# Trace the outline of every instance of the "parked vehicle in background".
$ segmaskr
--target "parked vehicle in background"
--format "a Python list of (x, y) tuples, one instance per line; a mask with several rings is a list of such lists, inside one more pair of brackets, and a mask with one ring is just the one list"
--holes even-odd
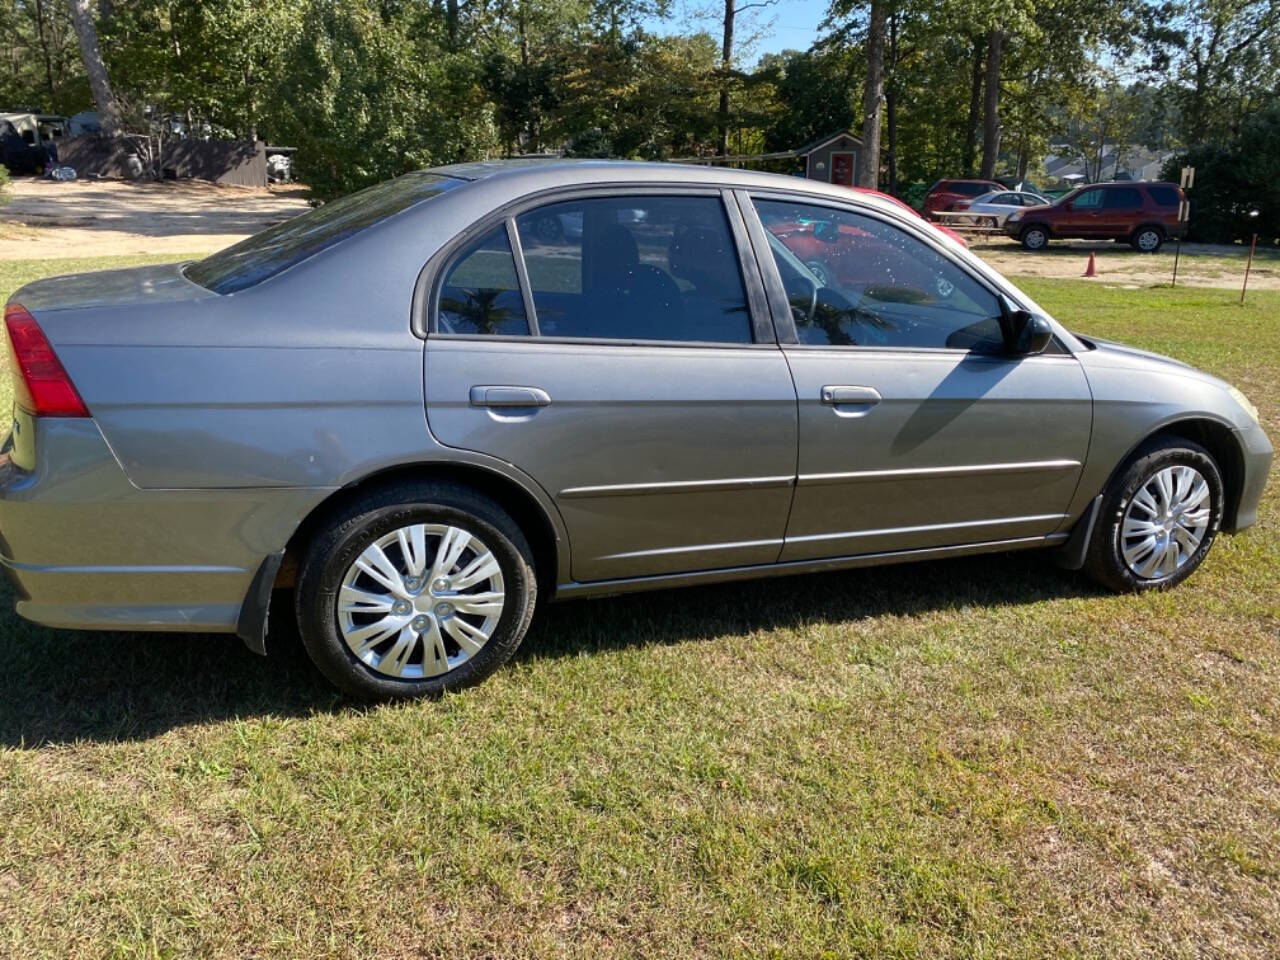
[(55, 138), (64, 128), (54, 122), (62, 118), (18, 112), (14, 113), (0, 113), (0, 163), (16, 174), (41, 174), (56, 162), (57, 156)]
[(978, 179), (944, 179), (936, 182), (926, 194), (921, 213), (927, 220), (936, 212), (953, 210), (958, 202), (971, 200), (988, 192), (1004, 190), (1003, 185), (995, 181)]
[[(1170, 589), (1199, 567), (1219, 533), (1253, 525), (1273, 452), (1250, 403), (1226, 382), (1166, 358), (1074, 334), (986, 264), (894, 204), (831, 184), (742, 170), (661, 164), (577, 161), (534, 164), (474, 163), (416, 172), (329, 203), (200, 261), (42, 280), (19, 289), (5, 308), (15, 397), (12, 434), (0, 455), (0, 553), (22, 616), (56, 627), (234, 632), (264, 653), (266, 619), (296, 617), (307, 652), (334, 684), (355, 695), (388, 699), (436, 694), (482, 681), (520, 646), (538, 599), (571, 598), (1017, 549), (1054, 549), (1059, 563), (1124, 592)], [(580, 236), (540, 229), (546, 217), (582, 224)], [(74, 672), (77, 664), (49, 649), (40, 654)]]
[(1185, 195), (1177, 184), (1165, 182), (1109, 182), (1080, 187), (1050, 205), (1020, 210), (1009, 215), (1004, 222), (1004, 232), (1011, 237), (1020, 240), (1025, 250), (1034, 251), (1044, 249), (1051, 239), (1091, 239), (1128, 241), (1138, 252), (1156, 252), (1168, 238), (1181, 236), (1186, 226), (1178, 221), (1179, 206)]
[(978, 197), (971, 201), (960, 201), (953, 208), (953, 212), (963, 212), (975, 215), (971, 222), (981, 226), (995, 227), (1002, 225), (1006, 217), (1015, 212), (1030, 207), (1049, 205), (1053, 202), (1040, 194), (1023, 191), (992, 191)]
[[(848, 188), (858, 192), (882, 198), (908, 212), (912, 215), (924, 219), (922, 215), (905, 202), (891, 195), (874, 189), (856, 186)], [(961, 235), (949, 227), (926, 220), (932, 226), (964, 247), (968, 246), (967, 240)]]
[(1029, 180), (1017, 180), (1016, 178), (1002, 177), (1003, 178), (996, 178), (1002, 189), (1020, 192), (1027, 192), (1041, 195), (1045, 195), (1045, 190), (1035, 183)]

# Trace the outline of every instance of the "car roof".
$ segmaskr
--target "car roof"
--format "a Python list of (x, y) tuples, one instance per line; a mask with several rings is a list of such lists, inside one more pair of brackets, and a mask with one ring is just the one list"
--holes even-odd
[(1131, 187), (1144, 186), (1149, 187), (1156, 186), (1177, 187), (1178, 184), (1168, 181), (1152, 181), (1133, 180), (1129, 181), (1108, 181), (1083, 184), (1084, 187)]
[(901, 214), (900, 206), (891, 199), (837, 185), (796, 176), (695, 164), (615, 160), (519, 158), (520, 159), (464, 163), (429, 168), (426, 172), (472, 182), (477, 189), (490, 188), (495, 192), (516, 196), (559, 187), (601, 185), (684, 185), (785, 191), (833, 198), (845, 202), (855, 202)]

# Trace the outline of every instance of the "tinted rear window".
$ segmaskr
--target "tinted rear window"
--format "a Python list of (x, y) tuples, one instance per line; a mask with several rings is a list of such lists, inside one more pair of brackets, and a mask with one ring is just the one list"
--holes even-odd
[(1142, 196), (1136, 188), (1124, 187), (1114, 188), (1107, 189), (1104, 204), (1104, 209), (1123, 210), (1130, 210), (1142, 208)]
[(974, 183), (958, 182), (950, 185), (948, 191), (967, 196), (976, 197), (988, 192), (992, 189), (989, 183)]
[(462, 183), (456, 179), (418, 171), (330, 202), (316, 209), (268, 229), (187, 267), (184, 272), (190, 280), (220, 294), (229, 294), (255, 285), (339, 242), (418, 203)]
[(1151, 186), (1147, 188), (1150, 195), (1153, 200), (1158, 206), (1165, 207), (1177, 207), (1179, 204), (1178, 188), (1171, 186)]

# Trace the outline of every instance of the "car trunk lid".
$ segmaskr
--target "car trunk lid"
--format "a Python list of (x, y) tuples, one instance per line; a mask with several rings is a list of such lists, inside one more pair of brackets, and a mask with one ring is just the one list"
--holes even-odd
[(85, 308), (93, 308), (134, 304), (151, 304), (218, 296), (187, 279), (182, 271), (186, 263), (165, 264), (69, 275), (38, 280), (21, 288), (10, 298), (38, 317), (45, 312)]

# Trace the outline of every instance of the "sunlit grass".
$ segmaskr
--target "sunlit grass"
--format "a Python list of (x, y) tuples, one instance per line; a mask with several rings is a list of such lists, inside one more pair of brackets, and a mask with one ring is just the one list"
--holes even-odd
[[(1020, 554), (567, 604), (543, 610), (516, 661), (479, 688), (433, 703), (355, 709), (335, 697), (283, 635), (265, 662), (228, 637), (68, 634), (0, 616), (0, 954), (21, 957), (440, 957), (1273, 956), (1280, 933), (1280, 496), (1273, 479), (1256, 529), (1220, 540), (1205, 568), (1175, 593), (1111, 597), (1034, 555)], [(1260, 294), (1240, 309), (1229, 292), (1190, 289), (1116, 290), (1074, 281), (1025, 280), (1024, 288), (1073, 329), (1170, 353), (1229, 378), (1252, 396), (1273, 437), (1280, 435), (1280, 294)], [(67, 266), (0, 264), (0, 298), (24, 278)]]

